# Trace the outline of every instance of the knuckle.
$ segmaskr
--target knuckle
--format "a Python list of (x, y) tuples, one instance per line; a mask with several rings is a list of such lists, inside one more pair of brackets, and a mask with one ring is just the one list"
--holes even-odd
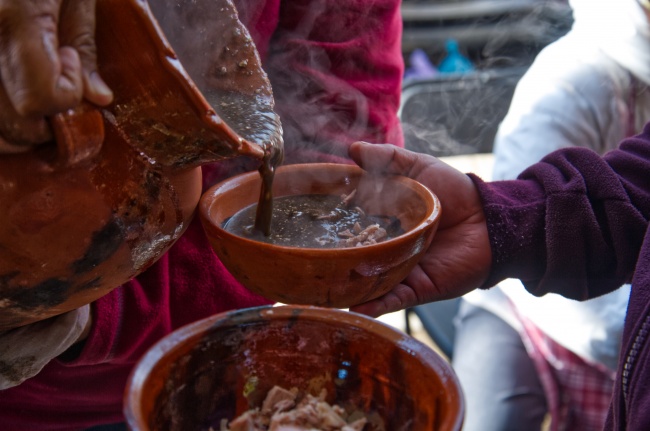
[(26, 117), (44, 116), (53, 114), (70, 108), (76, 105), (81, 99), (75, 95), (68, 92), (64, 94), (57, 94), (53, 89), (49, 91), (39, 91), (27, 90), (18, 92), (14, 100), (15, 108), (19, 115)]
[(9, 116), (4, 118), (0, 125), (0, 137), (8, 146), (11, 145), (16, 151), (21, 148), (26, 149), (32, 146), (51, 140), (52, 136), (51, 132), (44, 118), (30, 118), (28, 119), (17, 116)]
[(25, 117), (29, 117), (43, 114), (45, 103), (43, 95), (30, 89), (22, 89), (16, 91), (12, 98), (14, 102), (15, 108), (19, 115)]
[(97, 54), (97, 50), (93, 35), (89, 33), (83, 33), (75, 37), (71, 42), (71, 46), (75, 48), (79, 54), (82, 64), (86, 67), (95, 65)]

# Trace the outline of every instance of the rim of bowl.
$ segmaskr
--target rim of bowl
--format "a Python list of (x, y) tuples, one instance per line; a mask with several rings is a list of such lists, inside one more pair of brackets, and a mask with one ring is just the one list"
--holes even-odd
[[(259, 244), (263, 246), (280, 250), (287, 253), (301, 253), (303, 250), (320, 254), (361, 253), (365, 250), (404, 242), (417, 235), (439, 220), (441, 213), (441, 205), (438, 197), (426, 186), (418, 181), (402, 175), (391, 175), (385, 176), (394, 181), (411, 184), (428, 200), (432, 202), (432, 209), (422, 221), (411, 229), (400, 235), (378, 243), (356, 247), (326, 248), (289, 246), (258, 241), (234, 234), (224, 229), (221, 225), (216, 223), (210, 215), (215, 202), (215, 194), (222, 191), (231, 191), (233, 180), (245, 177), (259, 177), (257, 170), (236, 175), (220, 182), (210, 188), (200, 197), (199, 210), (202, 221), (207, 223), (222, 235), (234, 240), (244, 243)], [(304, 163), (300, 164), (283, 165), (277, 168), (276, 175), (280, 171), (318, 169), (316, 168), (332, 169), (364, 175), (370, 174), (359, 166), (339, 163)]]
[(123, 405), (126, 422), (132, 429), (143, 431), (140, 425), (148, 425), (148, 418), (143, 417), (141, 410), (133, 411), (132, 406), (141, 406), (141, 396), (148, 380), (147, 370), (152, 370), (151, 364), (158, 364), (162, 358), (183, 349), (184, 344), (178, 340), (186, 341), (205, 333), (216, 327), (221, 322), (226, 326), (233, 326), (265, 318), (272, 320), (289, 319), (298, 315), (312, 321), (323, 321), (327, 322), (338, 321), (348, 326), (360, 328), (388, 341), (394, 342), (397, 347), (408, 352), (410, 355), (419, 357), (424, 365), (433, 369), (443, 382), (447, 381), (452, 384), (445, 386), (452, 390), (449, 395), (456, 398), (457, 411), (452, 411), (440, 425), (446, 430), (460, 430), (464, 419), (465, 403), (460, 383), (450, 364), (431, 348), (413, 337), (383, 322), (355, 312), (315, 306), (295, 305), (284, 305), (278, 306), (266, 305), (222, 312), (183, 326), (168, 334), (147, 350), (130, 373), (125, 390)]

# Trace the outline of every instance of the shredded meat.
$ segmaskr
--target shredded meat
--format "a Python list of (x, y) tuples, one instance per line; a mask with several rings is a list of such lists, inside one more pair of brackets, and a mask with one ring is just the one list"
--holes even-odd
[(354, 233), (350, 232), (349, 229), (338, 233), (339, 237), (344, 238), (339, 243), (339, 247), (349, 247), (375, 244), (380, 242), (387, 237), (387, 231), (377, 224), (373, 224), (363, 229), (357, 222), (353, 229)]
[[(371, 224), (363, 228), (359, 222), (355, 222), (352, 231), (345, 229), (336, 233), (340, 239), (336, 245), (341, 248), (354, 247), (375, 244), (388, 238), (388, 233), (386, 229), (378, 224)], [(353, 204), (357, 191), (355, 188), (349, 195), (341, 194), (341, 200), (340, 207), (356, 213), (363, 219), (367, 218), (364, 210), (358, 206), (354, 206), (354, 208), (350, 208)], [(333, 211), (331, 213), (318, 216), (318, 220), (336, 221), (342, 217), (342, 213)], [(328, 242), (332, 241), (331, 239), (317, 238), (316, 240), (323, 245)]]
[(345, 419), (347, 415), (343, 408), (337, 405), (330, 405), (325, 401), (326, 391), (322, 391), (318, 397), (308, 395), (299, 399), (297, 389), (287, 390), (276, 386), (269, 391), (263, 403), (262, 408), (258, 408), (249, 410), (233, 420), (228, 425), (227, 420), (221, 420), (221, 431), (362, 431), (368, 421), (364, 416), (348, 423)]

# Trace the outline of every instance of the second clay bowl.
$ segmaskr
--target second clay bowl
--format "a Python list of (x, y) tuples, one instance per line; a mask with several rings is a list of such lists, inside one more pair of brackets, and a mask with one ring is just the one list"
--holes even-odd
[[(247, 410), (260, 407), (272, 387), (295, 388), (302, 394), (318, 395), (325, 389), (327, 403), (340, 406), (348, 413), (359, 412), (369, 420), (363, 431), (460, 431), (464, 417), (464, 397), (457, 378), (449, 363), (427, 346), (396, 329), (363, 315), (330, 308), (298, 306), (249, 308), (215, 315), (178, 329), (153, 346), (141, 359), (131, 374), (124, 402), (125, 415), (130, 429), (134, 431), (219, 430), (223, 420), (231, 421)], [(342, 429), (335, 426), (317, 429)]]

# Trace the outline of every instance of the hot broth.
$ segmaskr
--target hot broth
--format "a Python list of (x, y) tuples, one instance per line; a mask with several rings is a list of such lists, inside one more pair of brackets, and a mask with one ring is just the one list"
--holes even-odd
[(224, 229), (237, 235), (277, 245), (306, 248), (332, 248), (368, 245), (383, 241), (400, 234), (401, 230), (399, 219), (392, 217), (386, 217), (366, 214), (363, 209), (353, 203), (354, 193), (344, 196), (310, 194), (274, 197), (270, 232), (268, 236), (255, 229), (256, 203), (241, 210), (224, 222)]

